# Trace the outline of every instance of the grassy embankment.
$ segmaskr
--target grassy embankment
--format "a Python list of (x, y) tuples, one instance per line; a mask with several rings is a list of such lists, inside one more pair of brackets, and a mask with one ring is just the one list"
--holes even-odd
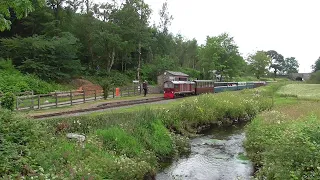
[[(23, 117), (3, 111), (0, 116), (1, 124), (0, 133), (4, 134), (1, 140), (2, 154), (0, 160), (0, 177), (27, 175), (36, 177), (78, 179), (82, 178), (89, 179), (141, 179), (146, 175), (153, 175), (160, 167), (160, 163), (173, 159), (190, 150), (187, 136), (196, 134), (198, 128), (208, 124), (229, 125), (236, 120), (243, 121), (251, 119), (259, 112), (271, 108), (272, 100), (268, 95), (273, 86), (260, 90), (246, 90), (239, 92), (229, 92), (186, 98), (178, 103), (169, 104), (165, 106), (152, 106), (147, 109), (136, 109), (136, 111), (121, 111), (112, 113), (98, 114), (94, 116), (86, 116), (44, 120), (27, 120)], [(66, 133), (70, 132), (87, 135), (84, 148), (76, 142), (66, 138)]]
[(272, 111), (264, 112), (256, 117), (246, 128), (247, 140), (245, 144), (249, 158), (253, 161), (257, 168), (256, 177), (259, 179), (320, 179), (320, 104), (319, 99), (320, 85), (308, 84), (289, 84), (282, 87), (276, 92), (275, 105)]
[(63, 86), (55, 83), (49, 83), (42, 80), (35, 76), (31, 75), (25, 75), (20, 72), (16, 69), (13, 66), (10, 61), (6, 61), (2, 59), (0, 59), (0, 93), (12, 92), (16, 93), (20, 92), (31, 91), (33, 90), (35, 94), (47, 93), (52, 92), (56, 90), (65, 90), (71, 88), (67, 86)]

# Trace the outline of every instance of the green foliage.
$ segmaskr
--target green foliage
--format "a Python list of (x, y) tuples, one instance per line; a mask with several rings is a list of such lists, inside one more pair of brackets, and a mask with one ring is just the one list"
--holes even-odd
[(299, 64), (295, 58), (296, 57), (289, 57), (291, 58), (287, 58), (284, 60), (283, 71), (285, 74), (294, 73), (298, 73)]
[[(169, 157), (172, 158), (175, 154), (174, 142), (172, 139), (171, 135), (160, 120), (156, 120), (154, 115), (150, 114), (152, 115), (146, 116), (152, 118), (150, 119), (142, 118), (140, 122), (138, 123), (137, 124), (134, 130), (134, 136), (138, 138), (141, 144), (143, 144), (147, 149), (152, 150), (156, 154), (158, 158), (165, 158)], [(146, 111), (145, 114), (151, 113), (153, 112), (150, 112)]]
[(320, 70), (317, 71), (313, 73), (312, 72), (310, 79), (306, 82), (313, 84), (320, 84)]
[(268, 70), (267, 69), (269, 66), (271, 62), (271, 59), (267, 56), (266, 52), (262, 51), (257, 51), (255, 54), (250, 56), (248, 60), (253, 72), (257, 78), (258, 79), (260, 79), (260, 77), (264, 76)]
[(318, 59), (312, 67), (314, 73), (315, 72), (320, 71), (320, 56)]
[(320, 122), (318, 118), (314, 116), (310, 116), (302, 119), (291, 119), (278, 111), (270, 111), (272, 112), (267, 112), (255, 119), (246, 127), (247, 140), (245, 144), (250, 159), (260, 168), (256, 175), (258, 178), (269, 179), (301, 179), (305, 178), (310, 179), (316, 179), (320, 177), (319, 165), (319, 157), (320, 153), (319, 148), (319, 132)]
[(34, 75), (24, 75), (14, 68), (10, 60), (6, 60), (0, 59), (0, 91), (4, 93), (8, 92), (12, 92), (14, 93), (18, 92), (33, 91), (37, 94), (40, 93), (42, 94), (52, 92), (56, 90), (65, 90), (68, 88), (54, 83), (48, 83), (40, 79)]
[(274, 50), (271, 50), (267, 51), (268, 58), (269, 56), (271, 60), (272, 61), (269, 68), (272, 68), (274, 71), (274, 77), (276, 77), (277, 73), (283, 70), (284, 68), (284, 58), (281, 54)]
[(61, 80), (68, 79), (79, 73), (77, 72), (80, 68), (80, 63), (76, 56), (78, 49), (78, 39), (69, 33), (62, 33), (60, 37), (47, 38), (43, 36), (36, 36), (25, 38), (18, 37), (10, 39), (1, 39), (0, 42), (3, 48), (0, 51), (0, 55), (11, 58), (14, 65), (24, 73), (37, 74), (40, 78), (48, 80)]
[(25, 117), (19, 116), (7, 110), (0, 109), (0, 170), (0, 178), (9, 179), (13, 178), (26, 175), (26, 173), (30, 173), (30, 167), (32, 163), (32, 158), (31, 160), (32, 152), (31, 150), (33, 145), (39, 143), (38, 137), (40, 137), (40, 131), (37, 129), (38, 125)]
[(34, 10), (34, 3), (37, 2), (39, 6), (40, 5), (43, 5), (45, 1), (43, 0), (32, 1), (30, 0), (22, 0), (18, 1), (8, 0), (2, 0), (2, 2), (0, 5), (0, 32), (5, 30), (9, 30), (11, 25), (10, 13), (9, 9), (13, 10), (17, 19), (21, 19), (22, 18)]
[(104, 146), (106, 149), (115, 151), (118, 155), (122, 155), (123, 154), (131, 158), (140, 155), (142, 152), (142, 147), (139, 143), (135, 138), (131, 136), (122, 129), (118, 127), (108, 128), (110, 129), (101, 130), (97, 130), (97, 135), (102, 139)]
[(248, 120), (253, 117), (259, 112), (263, 110), (270, 109), (272, 105), (272, 99), (268, 97), (264, 97), (263, 94), (255, 91), (247, 91), (240, 94), (238, 93), (227, 92), (218, 94), (214, 94), (201, 95), (195, 98), (183, 101), (180, 105), (163, 111), (162, 116), (164, 123), (170, 129), (177, 129), (183, 132), (186, 127), (192, 129), (192, 127), (198, 127), (199, 125), (208, 124), (228, 125), (236, 121), (244, 121)]
[(206, 78), (209, 78), (209, 74), (208, 71), (215, 70), (224, 77), (229, 78), (235, 77), (240, 74), (241, 69), (245, 66), (245, 62), (243, 58), (239, 55), (238, 47), (235, 43), (232, 37), (225, 33), (215, 37), (207, 37), (205, 46), (201, 47), (199, 54), (200, 57), (201, 67), (206, 75)]
[(0, 100), (1, 102), (1, 107), (12, 111), (14, 110), (15, 102), (15, 95), (12, 93), (8, 92), (6, 93), (2, 96)]
[(109, 92), (109, 91), (111, 88), (108, 80), (102, 79), (99, 81), (99, 83), (103, 90), (103, 98), (106, 99), (108, 98)]

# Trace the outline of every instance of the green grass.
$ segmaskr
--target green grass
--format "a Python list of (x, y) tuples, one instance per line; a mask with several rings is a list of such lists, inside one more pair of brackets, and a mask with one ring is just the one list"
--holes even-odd
[(283, 87), (276, 93), (283, 96), (295, 96), (301, 99), (320, 99), (320, 84), (289, 84)]
[(258, 169), (254, 176), (258, 179), (320, 179), (320, 149), (319, 151), (320, 143), (320, 102), (317, 100), (320, 86), (307, 84), (290, 84), (281, 87), (274, 99), (275, 106), (272, 111), (267, 111), (262, 113), (246, 126), (246, 137), (245, 147), (250, 159)]

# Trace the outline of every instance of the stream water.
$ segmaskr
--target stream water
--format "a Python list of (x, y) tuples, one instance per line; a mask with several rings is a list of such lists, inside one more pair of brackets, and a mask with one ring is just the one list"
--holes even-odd
[(191, 140), (191, 153), (188, 157), (184, 157), (174, 162), (168, 167), (161, 172), (157, 174), (156, 179), (161, 180), (223, 180), (246, 179), (250, 179), (253, 172), (252, 164), (247, 159), (245, 155), (245, 151), (243, 147), (243, 143), (245, 136), (243, 129), (243, 125), (239, 125), (221, 129), (216, 128), (205, 131), (203, 136), (195, 138)]

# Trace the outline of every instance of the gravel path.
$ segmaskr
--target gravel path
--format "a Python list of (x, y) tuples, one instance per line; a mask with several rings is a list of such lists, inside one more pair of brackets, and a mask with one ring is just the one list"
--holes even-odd
[(60, 118), (65, 117), (80, 116), (89, 114), (99, 112), (104, 112), (116, 110), (121, 109), (128, 108), (136, 106), (147, 107), (148, 105), (157, 104), (166, 104), (177, 100), (179, 99), (169, 99), (171, 100), (166, 100), (154, 102), (141, 104), (131, 105), (116, 107), (108, 108), (106, 109), (96, 110), (85, 112), (76, 113), (72, 114), (68, 114), (57, 116), (51, 117), (39, 118), (39, 120), (44, 119)]

